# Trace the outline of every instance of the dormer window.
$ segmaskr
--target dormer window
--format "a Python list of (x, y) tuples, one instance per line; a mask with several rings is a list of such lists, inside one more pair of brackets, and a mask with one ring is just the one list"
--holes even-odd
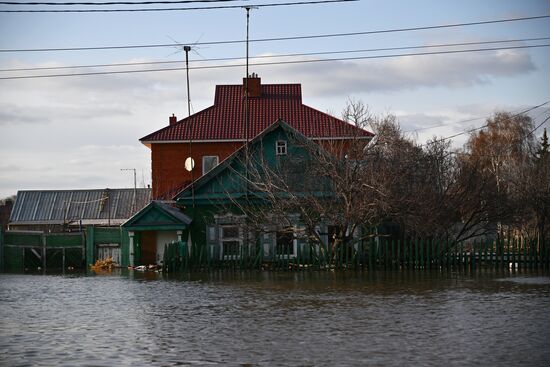
[(276, 140), (276, 155), (287, 155), (287, 141), (282, 140), (278, 140), (277, 142)]

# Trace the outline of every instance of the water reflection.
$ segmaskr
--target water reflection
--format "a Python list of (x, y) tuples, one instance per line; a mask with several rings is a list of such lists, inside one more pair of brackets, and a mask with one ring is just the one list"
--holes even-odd
[(224, 365), (411, 365), (547, 365), (550, 358), (548, 343), (550, 331), (550, 278), (545, 274), (476, 273), (472, 275), (459, 273), (384, 272), (378, 273), (282, 272), (213, 273), (193, 275), (168, 275), (121, 270), (113, 273), (61, 276), (0, 275), (0, 365), (193, 365), (219, 364)]

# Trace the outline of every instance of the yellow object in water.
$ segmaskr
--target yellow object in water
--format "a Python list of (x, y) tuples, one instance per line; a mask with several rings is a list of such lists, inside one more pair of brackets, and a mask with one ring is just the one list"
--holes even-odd
[(112, 256), (107, 258), (105, 259), (98, 259), (95, 264), (91, 265), (91, 269), (94, 270), (110, 270), (114, 268), (116, 264), (113, 260)]

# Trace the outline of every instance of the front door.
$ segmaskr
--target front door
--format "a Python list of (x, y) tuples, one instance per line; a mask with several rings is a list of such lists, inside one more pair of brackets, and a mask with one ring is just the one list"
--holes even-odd
[(156, 242), (156, 231), (144, 231), (140, 233), (141, 254), (140, 263), (142, 265), (149, 265), (156, 264), (157, 247)]

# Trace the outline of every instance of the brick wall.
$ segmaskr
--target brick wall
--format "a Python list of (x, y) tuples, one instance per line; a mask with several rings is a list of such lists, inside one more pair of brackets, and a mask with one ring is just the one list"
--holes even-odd
[[(189, 143), (162, 143), (152, 144), (151, 149), (152, 165), (152, 199), (170, 199), (190, 183), (192, 179), (198, 179), (202, 174), (202, 156), (218, 155), (220, 163), (222, 161), (239, 148), (243, 144), (238, 142), (218, 142), (214, 143), (191, 143), (191, 156)], [(187, 171), (184, 165), (186, 159), (190, 156), (195, 160), (195, 167), (192, 173)]]

